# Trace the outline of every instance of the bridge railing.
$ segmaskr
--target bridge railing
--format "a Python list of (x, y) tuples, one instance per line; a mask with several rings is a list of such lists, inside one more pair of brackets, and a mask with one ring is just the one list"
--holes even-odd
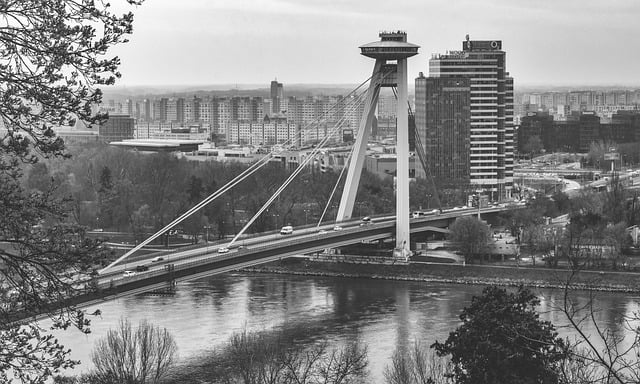
[[(217, 248), (213, 246), (201, 247), (202, 251), (181, 256), (179, 250), (174, 261), (180, 264), (166, 262), (161, 265), (174, 265), (174, 270), (181, 270), (209, 264), (213, 262), (228, 260), (240, 257), (249, 253), (259, 253), (265, 250), (272, 250), (275, 248), (286, 248), (300, 243), (300, 237), (287, 238), (283, 238), (274, 239), (264, 245), (252, 245), (247, 248), (238, 248), (229, 253), (218, 253)], [(394, 221), (390, 220), (386, 222), (379, 222), (372, 225), (362, 226), (354, 226), (346, 228), (342, 231), (328, 231), (324, 233), (312, 233), (304, 235), (306, 238), (319, 239), (329, 239), (341, 236), (345, 234), (350, 234), (362, 232), (368, 232), (373, 228), (377, 228), (390, 227), (394, 225)], [(134, 282), (166, 275), (170, 272), (164, 269), (157, 269), (137, 274), (133, 276), (125, 277), (118, 273), (113, 274), (113, 278), (98, 285), (100, 289), (107, 289), (116, 282), (123, 284)], [(439, 219), (450, 219), (462, 215), (469, 215), (478, 213), (474, 207), (469, 209), (445, 212), (437, 214), (422, 216), (414, 220), (417, 222), (433, 221)], [(486, 207), (481, 210), (482, 213), (498, 212), (511, 207)], [(200, 259), (190, 261), (184, 260), (191, 258), (198, 258)], [(327, 244), (328, 248), (332, 244)]]
[[(214, 262), (232, 259), (242, 256), (248, 253), (258, 253), (265, 250), (272, 250), (276, 245), (276, 248), (286, 248), (300, 243), (300, 238), (274, 240), (275, 244), (258, 245), (248, 248), (238, 249), (229, 253), (218, 253), (217, 248), (211, 249), (204, 247), (201, 252), (180, 256), (174, 260), (175, 262), (189, 258), (207, 257), (191, 261), (182, 261), (178, 264), (167, 262), (161, 265), (174, 265), (174, 270), (180, 270), (208, 264)], [(162, 268), (137, 274), (133, 276), (125, 277), (118, 273), (114, 272), (111, 279), (102, 283), (98, 284), (98, 288), (107, 289), (116, 282), (123, 283), (129, 283), (157, 277), (168, 274), (170, 272)], [(343, 231), (328, 231), (325, 233), (314, 233), (306, 236), (316, 239), (329, 239), (349, 233), (368, 232), (372, 227), (366, 226), (362, 227), (356, 226), (348, 228)], [(392, 221), (387, 223), (381, 223), (378, 228), (386, 225), (390, 227), (393, 223)]]

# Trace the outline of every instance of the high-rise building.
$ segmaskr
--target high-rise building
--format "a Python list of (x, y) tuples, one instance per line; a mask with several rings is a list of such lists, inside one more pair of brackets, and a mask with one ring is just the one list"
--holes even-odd
[(217, 111), (214, 115), (218, 118), (214, 122), (213, 131), (218, 134), (226, 132), (227, 123), (232, 120), (232, 104), (230, 99), (225, 98), (219, 100), (217, 104)]
[(380, 95), (378, 99), (377, 114), (378, 117), (395, 117), (397, 109), (397, 100), (394, 94), (387, 89), (384, 88), (380, 91)]
[(451, 181), (456, 180), (468, 182), (470, 173), (470, 95), (470, 80), (464, 77), (438, 78), (431, 77), (427, 78), (421, 73), (415, 82), (416, 98), (415, 119), (417, 131), (425, 151), (428, 170), (416, 166), (416, 177), (426, 178), (428, 172), (436, 179)]
[(167, 102), (167, 116), (165, 121), (173, 123), (178, 121), (178, 99), (174, 98), (169, 98)]
[(158, 106), (156, 110), (157, 114), (154, 116), (156, 120), (158, 120), (162, 122), (167, 122), (168, 118), (168, 109), (169, 99), (167, 98), (161, 98), (158, 102)]
[(184, 102), (184, 122), (198, 122), (201, 120), (200, 115), (200, 105), (202, 101), (199, 97), (194, 96), (193, 98), (187, 99)]
[(246, 97), (234, 97), (231, 99), (232, 113), (232, 119), (235, 120), (250, 121), (254, 121), (258, 120), (258, 101), (256, 98)]
[(469, 177), (471, 185), (478, 191), (490, 194), (493, 200), (510, 197), (513, 183), (513, 163), (514, 159), (513, 140), (514, 131), (513, 124), (513, 81), (506, 70), (506, 53), (502, 49), (502, 42), (497, 40), (472, 40), (468, 39), (462, 42), (462, 50), (433, 55), (429, 62), (430, 77), (458, 79), (465, 78), (469, 80), (470, 92), (470, 130)]
[(272, 108), (271, 113), (281, 113), (281, 101), (283, 100), (284, 96), (283, 88), (283, 84), (278, 82), (277, 80), (271, 81), (270, 90), (270, 95), (272, 102)]

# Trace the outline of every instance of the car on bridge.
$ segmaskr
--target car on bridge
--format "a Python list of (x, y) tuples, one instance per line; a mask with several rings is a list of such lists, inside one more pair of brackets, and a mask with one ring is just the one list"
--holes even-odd
[(151, 261), (152, 262), (157, 262), (162, 261), (165, 259), (161, 256), (156, 256), (158, 257), (154, 257)]
[(230, 251), (229, 248), (225, 247), (221, 247), (217, 249), (217, 252), (222, 254), (223, 253), (228, 253)]
[(343, 227), (339, 225), (335, 225), (333, 228), (334, 231), (339, 231), (343, 230)]
[(141, 272), (148, 271), (149, 269), (149, 267), (145, 265), (137, 265), (135, 269), (136, 272)]
[(290, 226), (283, 226), (281, 229), (280, 233), (281, 235), (285, 235), (292, 234), (293, 232), (293, 227), (289, 225)]
[(136, 275), (136, 272), (131, 270), (125, 270), (123, 273), (123, 277), (132, 277)]

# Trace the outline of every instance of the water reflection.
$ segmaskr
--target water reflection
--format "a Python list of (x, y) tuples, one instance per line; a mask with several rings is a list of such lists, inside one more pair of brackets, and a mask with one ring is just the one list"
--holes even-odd
[[(381, 382), (384, 368), (396, 348), (405, 349), (416, 340), (428, 346), (436, 340), (443, 341), (458, 324), (460, 311), (470, 303), (472, 296), (481, 293), (482, 286), (472, 286), (377, 280), (258, 274), (227, 274), (179, 285), (174, 296), (136, 296), (101, 304), (102, 318), (93, 320), (93, 333), (87, 336), (74, 332), (64, 332), (59, 334), (64, 343), (73, 350), (73, 357), (84, 361), (79, 371), (89, 368), (87, 356), (95, 340), (117, 324), (121, 315), (135, 323), (145, 318), (157, 325), (167, 328), (176, 336), (182, 363), (187, 366), (201, 366), (214, 351), (223, 349), (230, 335), (244, 329), (267, 332), (281, 328), (301, 329), (293, 335), (295, 342), (309, 344), (323, 339), (335, 344), (359, 338), (368, 345), (372, 382)], [(618, 334), (632, 336), (622, 320), (623, 316), (630, 316), (639, 310), (636, 297), (630, 295), (602, 293), (592, 300), (600, 310), (594, 314), (597, 322), (611, 328)], [(567, 324), (566, 319), (557, 311), (563, 300), (562, 291), (542, 290), (540, 294), (541, 304), (540, 308), (541, 318), (560, 326), (560, 333), (565, 336), (575, 335), (570, 329), (562, 326)], [(571, 296), (577, 306), (584, 306), (589, 303), (590, 297), (584, 292), (573, 292)], [(593, 324), (585, 323), (585, 332), (592, 335), (595, 331)]]

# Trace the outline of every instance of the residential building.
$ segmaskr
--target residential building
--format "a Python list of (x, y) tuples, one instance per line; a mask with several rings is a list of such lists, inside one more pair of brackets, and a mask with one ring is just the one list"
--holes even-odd
[(270, 88), (271, 109), (269, 112), (276, 114), (280, 113), (282, 109), (282, 105), (281, 104), (284, 97), (283, 84), (278, 82), (277, 80), (271, 81)]
[(261, 121), (257, 121), (235, 120), (227, 123), (226, 132), (227, 144), (233, 144), (263, 146), (269, 146), (286, 143), (290, 145), (300, 146), (300, 136), (298, 133), (298, 126), (289, 122), (284, 118), (270, 119), (267, 118)]

